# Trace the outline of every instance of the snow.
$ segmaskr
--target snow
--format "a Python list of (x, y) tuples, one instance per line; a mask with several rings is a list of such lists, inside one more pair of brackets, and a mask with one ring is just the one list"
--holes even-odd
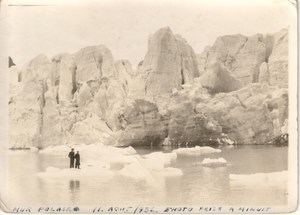
[(225, 166), (227, 165), (227, 161), (223, 158), (213, 159), (209, 158), (205, 158), (202, 162), (202, 166), (209, 167), (214, 167)]
[(263, 173), (259, 173), (244, 175), (231, 174), (229, 175), (230, 181), (231, 186), (247, 187), (251, 188), (256, 187), (283, 187), (287, 186), (288, 176), (288, 171), (281, 171), (279, 172)]
[(176, 156), (198, 156), (208, 154), (214, 153), (218, 153), (222, 151), (220, 149), (216, 149), (211, 147), (205, 146), (203, 147), (197, 146), (193, 148), (180, 148), (172, 151), (174, 152), (178, 155)]

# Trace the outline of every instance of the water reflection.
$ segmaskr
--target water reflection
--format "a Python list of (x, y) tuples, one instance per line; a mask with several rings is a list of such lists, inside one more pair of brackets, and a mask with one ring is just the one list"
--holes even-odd
[(80, 181), (78, 180), (70, 180), (69, 183), (69, 187), (71, 191), (74, 191), (79, 189), (80, 187)]
[[(14, 204), (25, 205), (35, 205), (37, 204), (48, 205), (62, 204), (67, 205), (94, 205), (99, 203), (107, 205), (122, 205), (127, 204), (135, 205), (139, 204), (150, 205), (154, 204), (191, 205), (210, 205), (214, 204), (227, 205), (233, 204), (246, 205), (264, 204), (279, 205), (287, 203), (286, 185), (261, 187), (252, 186), (249, 190), (244, 187), (238, 187), (231, 183), (229, 179), (230, 174), (246, 175), (258, 173), (269, 173), (287, 170), (288, 147), (261, 146), (241, 146), (239, 147), (226, 147), (222, 148), (222, 152), (218, 153), (200, 156), (179, 156), (175, 161), (171, 163), (171, 167), (182, 169), (183, 177), (165, 178), (160, 171), (155, 170), (151, 171), (151, 177), (141, 180), (135, 180), (128, 177), (121, 177), (116, 173), (123, 168), (123, 165), (112, 165), (111, 171), (115, 173), (115, 177), (105, 176), (84, 177), (76, 178), (76, 176), (56, 175), (51, 177), (39, 178), (37, 174), (45, 171), (49, 167), (64, 169), (68, 168), (68, 161), (65, 156), (55, 155), (47, 155), (29, 152), (10, 155), (9, 160), (9, 178), (8, 197)], [(217, 159), (223, 157), (230, 165), (223, 167), (211, 168), (202, 166), (202, 161), (206, 158)], [(151, 151), (149, 148), (137, 150), (139, 155), (150, 153), (156, 150), (154, 147)], [(164, 148), (165, 152), (170, 152), (173, 148)]]
[(79, 196), (77, 195), (79, 195), (80, 185), (80, 181), (78, 180), (70, 180), (69, 183), (70, 196), (70, 198), (73, 204), (74, 204), (79, 200)]

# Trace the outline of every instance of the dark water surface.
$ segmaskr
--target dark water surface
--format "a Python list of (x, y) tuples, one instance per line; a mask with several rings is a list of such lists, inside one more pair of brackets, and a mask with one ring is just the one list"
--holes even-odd
[[(183, 173), (182, 177), (165, 178), (158, 175), (155, 177), (155, 181), (150, 184), (142, 180), (136, 180), (116, 175), (112, 177), (100, 176), (93, 176), (80, 178), (68, 179), (63, 177), (46, 179), (38, 177), (36, 173), (46, 171), (47, 167), (51, 166), (59, 168), (68, 168), (68, 158), (63, 156), (44, 154), (34, 152), (16, 153), (9, 154), (9, 188), (8, 186), (9, 193), (8, 197), (10, 205), (79, 205), (162, 205), (166, 204), (171, 205), (266, 205), (284, 205), (287, 201), (287, 189), (285, 184), (266, 186), (250, 186), (244, 185), (235, 185), (230, 183), (229, 174), (240, 174), (269, 173), (287, 170), (288, 148), (262, 145), (256, 146), (251, 146), (223, 147), (221, 153), (211, 154), (203, 156), (183, 157), (178, 157), (170, 166), (181, 169)], [(205, 157), (214, 158), (222, 157), (228, 161), (229, 165), (225, 167), (212, 168), (204, 167), (200, 164)], [(165, 147), (159, 148), (136, 148), (137, 153), (142, 155), (157, 151), (170, 152), (175, 148)]]

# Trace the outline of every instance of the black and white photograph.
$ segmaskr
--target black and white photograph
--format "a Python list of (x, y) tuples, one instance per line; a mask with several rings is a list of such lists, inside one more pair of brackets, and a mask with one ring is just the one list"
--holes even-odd
[(0, 0), (0, 56), (6, 64), (0, 66), (0, 211), (7, 213), (41, 213), (136, 214), (175, 213), (179, 214), (228, 213), (292, 213), (298, 208), (298, 166), (297, 91), (298, 87), (297, 48), (297, 0), (289, 0), (63, 0)]

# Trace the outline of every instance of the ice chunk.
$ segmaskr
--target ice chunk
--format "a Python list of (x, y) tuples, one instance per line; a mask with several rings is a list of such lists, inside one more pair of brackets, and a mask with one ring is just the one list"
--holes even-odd
[(262, 173), (258, 173), (245, 175), (231, 174), (229, 175), (230, 181), (231, 186), (247, 187), (251, 188), (264, 187), (284, 187), (287, 185), (288, 171), (279, 171), (281, 172)]
[(213, 159), (209, 158), (205, 158), (202, 162), (202, 166), (209, 167), (214, 167), (225, 166), (227, 165), (227, 161), (223, 158)]
[(123, 169), (120, 172), (120, 173), (122, 176), (131, 178), (140, 180), (143, 179), (150, 179), (152, 177), (148, 170), (144, 167), (138, 162), (136, 162), (129, 164), (125, 165)]
[(113, 154), (122, 155), (132, 155), (136, 154), (136, 152), (132, 147), (122, 148), (118, 148), (110, 146), (105, 146), (101, 144), (91, 144), (85, 145), (87, 144), (74, 145), (68, 144), (70, 145), (62, 145), (52, 146), (46, 147), (46, 148), (39, 151), (39, 153), (48, 154), (64, 155), (68, 153), (73, 147), (75, 151), (77, 151), (84, 152), (86, 156), (93, 157), (97, 157), (101, 155), (109, 155)]
[(29, 151), (27, 150), (8, 150), (8, 154), (11, 155), (24, 154), (25, 154)]
[(71, 168), (73, 169), (67, 168), (69, 169), (63, 169), (52, 167), (47, 167), (46, 171), (44, 172), (40, 172), (37, 174), (39, 178), (46, 179), (60, 178), (69, 179), (79, 178), (83, 177), (84, 178), (88, 176), (101, 176), (101, 178), (110, 180), (113, 177), (114, 173), (105, 166), (99, 166), (94, 164), (94, 166), (90, 166), (83, 164), (82, 163), (81, 169), (77, 169)]
[(235, 142), (234, 141), (230, 139), (225, 137), (226, 138), (222, 138), (223, 142), (228, 143), (226, 144), (233, 145)]
[(143, 158), (148, 159), (153, 159), (161, 161), (163, 164), (168, 165), (170, 164), (172, 160), (176, 160), (177, 156), (177, 154), (173, 152), (169, 153), (157, 152), (152, 152), (154, 153), (147, 154), (143, 156)]
[(56, 146), (49, 146), (39, 151), (39, 153), (44, 154), (49, 154), (62, 155), (66, 154), (71, 150), (72, 146), (70, 145), (58, 145)]
[(38, 152), (40, 150), (36, 147), (30, 147), (30, 151), (34, 152)]
[(172, 151), (174, 152), (178, 155), (176, 156), (197, 156), (206, 154), (217, 153), (221, 152), (221, 150), (220, 149), (216, 149), (211, 147), (205, 146), (203, 147), (197, 146), (193, 148), (180, 148)]
[(172, 144), (169, 138), (167, 138), (169, 137), (165, 138), (162, 144), (164, 146), (168, 146), (172, 145)]
[(177, 168), (168, 167), (164, 169), (163, 174), (165, 177), (178, 177), (183, 176), (183, 174), (182, 170), (181, 170)]

